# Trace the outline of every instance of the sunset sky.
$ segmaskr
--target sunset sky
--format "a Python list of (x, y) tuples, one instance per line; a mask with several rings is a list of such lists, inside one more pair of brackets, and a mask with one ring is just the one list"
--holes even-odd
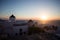
[(15, 15), (17, 19), (32, 19), (30, 18), (37, 19), (43, 19), (44, 18), (45, 19), (51, 20), (55, 19), (53, 20), (57, 19), (58, 20), (59, 19), (60, 21), (60, 2), (59, 4), (60, 1), (58, 0), (37, 0), (39, 1), (35, 0), (0, 0), (0, 18), (6, 19), (4, 18), (8, 19), (10, 15), (14, 14)]

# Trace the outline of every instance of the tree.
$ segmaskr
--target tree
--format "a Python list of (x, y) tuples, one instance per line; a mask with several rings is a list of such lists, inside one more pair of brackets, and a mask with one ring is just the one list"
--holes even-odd
[(33, 26), (28, 28), (28, 32), (29, 34), (33, 34), (38, 33), (39, 34), (43, 32), (44, 32), (44, 30), (38, 27)]

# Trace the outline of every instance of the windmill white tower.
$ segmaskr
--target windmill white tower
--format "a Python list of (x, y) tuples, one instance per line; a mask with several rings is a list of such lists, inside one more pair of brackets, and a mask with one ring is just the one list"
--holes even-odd
[(9, 18), (9, 22), (14, 23), (16, 21), (16, 17), (12, 14)]

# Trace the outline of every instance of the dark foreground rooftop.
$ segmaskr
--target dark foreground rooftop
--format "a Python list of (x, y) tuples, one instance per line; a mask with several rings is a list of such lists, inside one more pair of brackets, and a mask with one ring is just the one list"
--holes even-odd
[(0, 40), (60, 40), (60, 37), (59, 37), (55, 35), (51, 34), (39, 33), (41, 34), (37, 34), (27, 35), (23, 35), (11, 36), (5, 36), (7, 37), (0, 36)]

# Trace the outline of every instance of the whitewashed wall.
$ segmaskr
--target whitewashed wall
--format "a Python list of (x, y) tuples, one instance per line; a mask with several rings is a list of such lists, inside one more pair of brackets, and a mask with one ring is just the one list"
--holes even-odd
[(13, 28), (13, 32), (14, 34), (17, 33), (19, 34), (20, 33), (20, 29), (22, 29), (22, 32), (26, 32), (27, 34), (28, 30), (28, 26), (26, 25), (24, 26), (14, 26)]

